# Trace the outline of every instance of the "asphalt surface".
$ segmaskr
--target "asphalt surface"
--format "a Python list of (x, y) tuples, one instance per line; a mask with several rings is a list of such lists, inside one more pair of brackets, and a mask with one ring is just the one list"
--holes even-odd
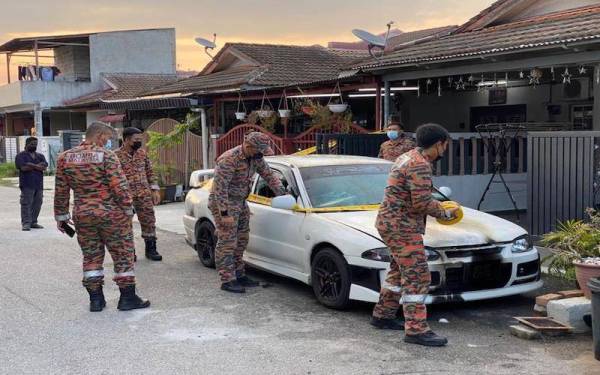
[[(51, 191), (47, 192), (40, 221), (47, 229), (25, 232), (20, 231), (18, 189), (0, 186), (0, 374), (231, 374), (532, 374), (600, 374), (600, 362), (593, 360), (591, 335), (547, 338), (541, 341), (526, 341), (511, 336), (507, 330), (513, 316), (532, 315), (533, 296), (519, 296), (475, 303), (437, 306), (430, 308), (431, 325), (437, 332), (448, 336), (450, 343), (446, 348), (427, 348), (404, 344), (402, 333), (377, 330), (368, 325), (372, 304), (355, 303), (348, 311), (333, 311), (319, 305), (308, 287), (297, 282), (255, 271), (250, 274), (268, 285), (251, 290), (245, 295), (233, 295), (220, 291), (216, 271), (204, 267), (180, 234), (160, 230), (158, 245), (165, 261), (156, 264), (140, 257), (136, 269), (140, 295), (153, 301), (150, 309), (128, 312), (117, 312), (118, 291), (111, 279), (112, 264), (108, 255), (105, 263), (107, 271), (105, 290), (108, 306), (101, 314), (87, 312), (87, 295), (81, 284), (81, 254), (75, 241), (55, 230), (51, 209)], [(136, 224), (136, 242), (139, 254), (143, 254), (139, 228)], [(441, 318), (448, 319), (448, 324), (438, 323)]]

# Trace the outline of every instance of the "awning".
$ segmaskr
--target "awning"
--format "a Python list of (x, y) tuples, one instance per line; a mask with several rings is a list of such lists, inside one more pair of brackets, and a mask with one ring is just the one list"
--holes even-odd
[(198, 104), (197, 100), (186, 98), (165, 98), (161, 99), (137, 99), (113, 101), (100, 101), (100, 109), (117, 110), (148, 110), (168, 108), (189, 108)]
[(99, 121), (107, 123), (113, 123), (122, 122), (125, 117), (125, 114), (111, 114), (100, 117), (98, 120)]

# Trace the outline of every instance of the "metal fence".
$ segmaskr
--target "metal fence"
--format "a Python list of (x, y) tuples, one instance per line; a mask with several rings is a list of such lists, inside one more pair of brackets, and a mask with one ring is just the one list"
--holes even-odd
[[(451, 133), (452, 140), (449, 144), (444, 158), (436, 163), (434, 167), (435, 176), (455, 176), (489, 174), (493, 173), (493, 166), (494, 158), (490, 151), (486, 148), (480, 135), (476, 133)], [(325, 154), (356, 155), (362, 156), (377, 157), (381, 143), (387, 140), (387, 136), (383, 134), (318, 134), (316, 138), (317, 153)], [(513, 140), (512, 146), (507, 149), (502, 148), (501, 152), (507, 154), (503, 158), (503, 173), (524, 173), (527, 169), (527, 161), (526, 157), (527, 149), (526, 137), (522, 136)]]
[(597, 193), (598, 185), (600, 132), (596, 131), (580, 132), (536, 132), (528, 134), (528, 163), (531, 167), (528, 173), (528, 223), (531, 234), (540, 235), (555, 229), (558, 223), (571, 219), (585, 219), (585, 208), (597, 206)]

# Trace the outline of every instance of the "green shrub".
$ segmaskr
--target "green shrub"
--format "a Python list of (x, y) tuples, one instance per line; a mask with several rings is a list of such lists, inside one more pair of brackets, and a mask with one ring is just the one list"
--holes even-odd
[(12, 163), (1, 163), (0, 166), (0, 178), (14, 177), (18, 176), (18, 172), (14, 163), (10, 162)]

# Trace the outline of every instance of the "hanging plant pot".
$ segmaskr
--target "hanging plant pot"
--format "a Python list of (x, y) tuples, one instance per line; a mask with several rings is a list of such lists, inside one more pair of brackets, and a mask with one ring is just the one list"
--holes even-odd
[(290, 117), (291, 111), (292, 110), (286, 109), (279, 109), (278, 111), (281, 118), (286, 118)]
[(245, 119), (246, 117), (246, 113), (244, 112), (235, 112), (235, 115), (236, 119), (241, 121)]
[(328, 107), (331, 112), (336, 113), (341, 113), (346, 111), (348, 106), (348, 104), (344, 104), (328, 104)]
[(274, 112), (271, 110), (258, 110), (257, 112), (259, 117), (262, 118), (269, 118), (272, 116)]

